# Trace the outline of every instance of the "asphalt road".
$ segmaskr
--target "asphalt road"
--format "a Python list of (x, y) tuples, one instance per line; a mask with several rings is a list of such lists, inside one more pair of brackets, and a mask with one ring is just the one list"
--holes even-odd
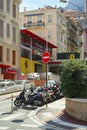
[[(9, 98), (7, 98), (11, 96), (12, 95), (7, 96), (7, 97), (6, 99), (6, 95), (4, 96), (3, 97), (4, 100), (1, 100), (0, 103), (0, 130), (32, 130), (30, 129), (35, 130), (58, 130), (54, 128), (56, 127), (50, 125), (41, 123), (37, 120), (33, 117), (35, 116), (33, 116), (37, 108), (38, 107), (34, 107), (34, 108), (28, 105), (29, 106), (23, 106), (19, 108), (17, 108), (13, 105), (12, 107), (12, 104), (11, 99)], [(15, 93), (15, 95), (14, 98), (16, 95)]]

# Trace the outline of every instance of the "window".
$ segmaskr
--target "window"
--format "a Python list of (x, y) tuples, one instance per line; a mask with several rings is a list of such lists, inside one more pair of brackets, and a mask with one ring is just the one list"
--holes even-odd
[(17, 5), (13, 4), (13, 17), (16, 18), (16, 6)]
[[(6, 0), (6, 9), (9, 13), (10, 11), (10, 0)], [(2, 0), (2, 1), (3, 1), (4, 0)]]
[(3, 26), (3, 22), (4, 21), (0, 20), (0, 37), (3, 37), (3, 33), (4, 27), (3, 28), (4, 24)]
[(22, 48), (21, 51), (21, 57), (29, 58), (29, 60), (31, 55), (30, 51)]
[(13, 50), (12, 55), (12, 64), (15, 65), (16, 65), (16, 52), (17, 51)]
[(42, 21), (42, 15), (38, 15), (38, 23), (41, 23)]
[(0, 47), (0, 62), (2, 62), (3, 54), (3, 50), (1, 45)]
[(10, 38), (10, 24), (7, 23), (7, 37)]
[(51, 38), (52, 36), (52, 31), (48, 31), (48, 38)]
[(33, 17), (29, 16), (27, 18), (27, 23), (30, 23), (28, 24), (32, 23), (32, 18)]
[(16, 29), (17, 28), (13, 27), (13, 42), (17, 43), (16, 42)]
[(6, 48), (6, 61), (10, 61), (10, 52), (9, 48)]
[(0, 9), (3, 10), (3, 2), (5, 1), (1, 0), (0, 1)]
[(52, 22), (52, 14), (48, 14), (48, 22)]

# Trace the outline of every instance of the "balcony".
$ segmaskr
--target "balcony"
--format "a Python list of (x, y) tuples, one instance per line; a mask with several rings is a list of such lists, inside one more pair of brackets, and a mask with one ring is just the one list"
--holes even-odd
[(78, 44), (74, 38), (70, 37), (68, 37), (68, 41), (71, 43), (76, 44), (74, 45), (78, 46)]
[(24, 24), (24, 27), (41, 27), (45, 26), (45, 22), (28, 22)]
[(77, 30), (75, 26), (73, 24), (69, 23), (68, 25), (68, 29), (73, 31), (76, 32), (77, 32)]

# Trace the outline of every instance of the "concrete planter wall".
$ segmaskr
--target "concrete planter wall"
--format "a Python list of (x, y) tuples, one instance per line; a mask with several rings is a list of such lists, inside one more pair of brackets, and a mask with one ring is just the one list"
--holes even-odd
[(75, 118), (83, 121), (87, 121), (87, 99), (78, 99), (70, 98), (66, 98), (66, 112), (71, 116)]

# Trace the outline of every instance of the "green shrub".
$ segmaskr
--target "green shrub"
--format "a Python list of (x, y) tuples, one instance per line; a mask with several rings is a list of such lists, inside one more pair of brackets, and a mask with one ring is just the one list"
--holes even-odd
[(87, 98), (87, 66), (85, 62), (86, 61), (78, 60), (66, 60), (68, 61), (64, 61), (61, 66), (62, 67), (61, 78), (61, 82), (64, 96), (66, 97), (73, 98)]

